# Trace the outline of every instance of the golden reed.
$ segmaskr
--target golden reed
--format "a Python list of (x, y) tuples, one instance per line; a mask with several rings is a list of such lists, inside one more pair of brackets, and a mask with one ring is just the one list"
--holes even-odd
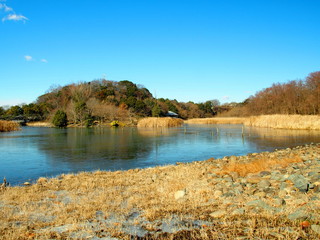
[(149, 128), (166, 127), (173, 127), (180, 126), (185, 122), (181, 119), (177, 118), (166, 117), (162, 118), (154, 117), (151, 117), (147, 118), (140, 119), (137, 126), (143, 128)]
[(20, 129), (20, 127), (18, 123), (12, 121), (0, 120), (0, 132), (4, 132), (15, 131)]

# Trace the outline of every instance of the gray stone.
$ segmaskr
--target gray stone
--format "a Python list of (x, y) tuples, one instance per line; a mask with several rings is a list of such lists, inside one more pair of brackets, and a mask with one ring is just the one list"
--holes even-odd
[(267, 171), (262, 171), (258, 174), (262, 177), (266, 176), (271, 175), (271, 172)]
[(307, 192), (309, 187), (309, 183), (307, 179), (302, 175), (298, 174), (294, 174), (294, 175), (289, 176), (289, 180), (291, 180), (294, 184), (294, 186), (300, 190), (302, 192)]
[(258, 188), (267, 188), (271, 186), (271, 183), (267, 180), (263, 179), (265, 180), (261, 180), (257, 185)]
[(309, 218), (309, 215), (307, 211), (303, 209), (298, 209), (298, 210), (288, 215), (288, 219), (293, 221), (294, 220), (305, 220)]
[(274, 201), (274, 206), (278, 207), (282, 206), (286, 204), (286, 201), (284, 199), (280, 198), (275, 198)]
[(263, 201), (261, 200), (252, 200), (254, 201), (247, 202), (246, 205), (248, 206), (252, 206), (264, 209), (265, 210), (271, 212), (277, 212), (280, 210), (276, 210), (278, 209), (272, 207)]
[(236, 209), (230, 214), (235, 215), (243, 215), (245, 213), (245, 209), (243, 208), (240, 208)]

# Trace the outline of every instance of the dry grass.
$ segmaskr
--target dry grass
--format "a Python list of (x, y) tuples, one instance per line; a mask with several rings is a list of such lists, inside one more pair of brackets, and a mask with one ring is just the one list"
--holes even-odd
[(215, 118), (198, 118), (186, 120), (185, 123), (190, 124), (243, 124), (246, 119), (247, 118), (233, 117), (217, 117)]
[(316, 115), (263, 115), (261, 116), (256, 116), (248, 118), (245, 122), (245, 125), (257, 127), (263, 127), (283, 129), (293, 129), (316, 130), (320, 130), (320, 116)]
[(15, 131), (20, 129), (20, 125), (18, 123), (11, 121), (0, 120), (0, 132), (4, 132)]
[(292, 157), (282, 158), (265, 158), (255, 159), (249, 162), (245, 162), (241, 163), (233, 161), (232, 161), (227, 165), (224, 167), (220, 173), (221, 175), (230, 173), (231, 172), (236, 172), (241, 176), (243, 177), (251, 173), (258, 173), (262, 171), (270, 170), (272, 167), (277, 166), (284, 168), (282, 167), (287, 167), (289, 164), (294, 163), (302, 162), (302, 159), (298, 156), (290, 156)]
[(180, 126), (184, 123), (182, 119), (176, 118), (166, 117), (164, 118), (151, 117), (147, 118), (140, 119), (137, 125), (138, 127), (143, 128), (150, 128), (167, 127), (173, 127)]
[[(217, 159), (174, 166), (165, 166), (153, 168), (111, 172), (98, 171), (93, 173), (66, 174), (54, 179), (40, 178), (37, 183), (27, 187), (9, 187), (0, 192), (0, 239), (70, 239), (70, 232), (85, 231), (89, 234), (97, 234), (93, 228), (80, 225), (84, 223), (96, 223), (96, 211), (102, 211), (105, 215), (105, 220), (117, 214), (120, 220), (114, 223), (114, 227), (110, 228), (102, 224), (99, 231), (110, 233), (112, 237), (117, 237), (121, 239), (139, 239), (135, 237), (130, 237), (119, 230), (123, 223), (121, 219), (128, 219), (134, 210), (142, 213), (143, 217), (154, 223), (145, 227), (145, 229), (157, 229), (158, 225), (155, 220), (171, 219), (173, 215), (177, 215), (184, 219), (204, 220), (213, 223), (209, 225), (204, 225), (199, 229), (181, 231), (173, 234), (162, 233), (157, 237), (150, 235), (140, 239), (237, 239), (242, 236), (248, 239), (279, 239), (271, 235), (281, 233), (281, 239), (295, 239), (309, 237), (300, 228), (299, 223), (287, 220), (285, 213), (273, 214), (263, 211), (258, 213), (248, 212), (242, 215), (233, 215), (229, 214), (218, 219), (210, 217), (211, 212), (226, 208), (229, 212), (244, 206), (243, 198), (236, 196), (229, 202), (219, 198), (214, 198), (215, 190), (220, 187), (211, 175), (214, 169), (222, 167), (223, 171), (233, 171), (238, 169), (223, 167), (226, 161)], [(259, 161), (258, 165), (263, 167), (258, 169), (265, 169), (272, 164), (289, 164), (292, 160), (275, 159), (266, 165)], [(51, 229), (56, 227), (72, 223), (72, 229), (68, 232), (59, 234)], [(185, 190), (186, 194), (184, 198), (176, 200), (174, 196), (178, 190)], [(316, 233), (310, 233), (309, 239), (317, 239)], [(57, 216), (49, 221), (41, 220), (51, 216)], [(301, 161), (297, 155), (292, 162)], [(259, 170), (251, 164), (250, 169)], [(320, 152), (320, 148), (315, 146), (315, 151)], [(284, 230), (289, 227), (292, 232)], [(314, 151), (310, 148), (305, 151)]]
[(53, 127), (53, 124), (49, 122), (46, 122), (39, 121), (35, 122), (29, 122), (25, 125), (32, 127)]

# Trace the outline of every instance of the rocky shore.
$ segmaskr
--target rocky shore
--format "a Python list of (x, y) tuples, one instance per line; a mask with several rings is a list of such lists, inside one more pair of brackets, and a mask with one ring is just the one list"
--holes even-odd
[(136, 169), (127, 171), (83, 173), (63, 175), (52, 179), (40, 178), (37, 183), (24, 187), (2, 187), (0, 191), (0, 239), (202, 239), (320, 239), (320, 143), (289, 149), (283, 149), (272, 152), (254, 153), (244, 156), (232, 156), (204, 161), (145, 169)]

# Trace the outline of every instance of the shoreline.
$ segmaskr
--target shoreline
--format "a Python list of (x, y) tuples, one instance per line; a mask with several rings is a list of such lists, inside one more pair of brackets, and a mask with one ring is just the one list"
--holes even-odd
[[(151, 128), (164, 127), (168, 127), (177, 126), (181, 124), (197, 124), (201, 125), (206, 124), (242, 124), (246, 126), (279, 129), (298, 130), (320, 130), (320, 116), (316, 115), (282, 115), (276, 114), (274, 115), (267, 115), (244, 117), (224, 117), (202, 118), (197, 118), (185, 120), (183, 121), (179, 119), (172, 118), (171, 117), (172, 121), (166, 121), (170, 118), (150, 118), (152, 117), (139, 119), (139, 122), (136, 118), (134, 121), (130, 120), (121, 122), (123, 128), (123, 126), (133, 127), (131, 126)], [(25, 125), (35, 127), (53, 127), (52, 123), (43, 121), (44, 122), (30, 122)], [(110, 126), (111, 121), (104, 123), (99, 123), (91, 127), (101, 127)], [(85, 127), (80, 125), (70, 124), (66, 127), (70, 128), (79, 127)], [(171, 123), (174, 119), (178, 123)]]
[(85, 172), (77, 174), (64, 174), (56, 178), (39, 178), (36, 184), (24, 187), (11, 187), (3, 188), (0, 193), (0, 235), (4, 239), (33, 238), (37, 239), (58, 238), (78, 239), (91, 237), (97, 239), (101, 238), (128, 239), (132, 238), (149, 239), (164, 239), (172, 237), (179, 237), (193, 239), (235, 239), (240, 236), (265, 238), (292, 239), (302, 238), (315, 239), (320, 238), (320, 143), (288, 149), (277, 150), (273, 152), (252, 153), (244, 156), (231, 156), (220, 159), (209, 159), (204, 161), (163, 166), (151, 168), (111, 172), (99, 171), (91, 173)]

